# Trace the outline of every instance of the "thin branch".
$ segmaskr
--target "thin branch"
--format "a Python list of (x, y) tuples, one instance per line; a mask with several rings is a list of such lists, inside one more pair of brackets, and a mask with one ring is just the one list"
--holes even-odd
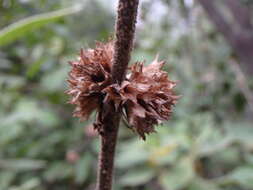
[[(118, 9), (118, 13), (116, 23), (116, 28), (114, 48), (113, 62), (112, 75), (112, 83), (116, 83), (121, 84), (122, 80), (124, 80), (128, 64), (130, 60), (130, 54), (132, 49), (135, 30), (135, 26), (138, 6), (139, 0), (119, 0)], [(103, 131), (101, 134), (101, 149), (99, 158), (98, 175), (97, 185), (96, 190), (111, 190), (112, 184), (115, 151), (117, 139), (118, 130), (120, 121), (120, 114), (116, 111), (112, 105), (105, 104), (100, 114), (101, 119), (103, 127)]]
[(242, 29), (248, 31), (253, 29), (253, 24), (252, 26), (251, 20), (250, 9), (241, 3), (237, 0), (226, 0), (225, 2), (227, 6), (230, 10), (230, 11), (233, 15), (234, 18)]
[(245, 97), (249, 106), (251, 113), (253, 113), (253, 95), (249, 87), (247, 78), (246, 77), (242, 71), (239, 65), (235, 60), (231, 59), (230, 61), (231, 67), (236, 76), (236, 81), (238, 85), (238, 88), (241, 89), (241, 90)]
[[(253, 49), (253, 31), (252, 29), (250, 33), (249, 30), (251, 24), (250, 23), (250, 18), (248, 18), (249, 14), (245, 12), (242, 18), (236, 18), (235, 21), (240, 22), (244, 22), (242, 23), (236, 23), (240, 26), (241, 24), (247, 28), (242, 28), (239, 30), (236, 29), (233, 24), (229, 24), (226, 20), (224, 16), (220, 11), (217, 6), (217, 1), (213, 0), (199, 0), (199, 2), (205, 10), (210, 18), (216, 26), (218, 30), (222, 33), (224, 37), (228, 42), (234, 50), (237, 55), (241, 61), (245, 66), (244, 70), (251, 74), (253, 73), (253, 53), (252, 55)], [(236, 12), (237, 11), (241, 12), (246, 11), (246, 9), (246, 8), (242, 6), (236, 7), (238, 4), (237, 0), (228, 0), (227, 4), (234, 17), (238, 16)]]

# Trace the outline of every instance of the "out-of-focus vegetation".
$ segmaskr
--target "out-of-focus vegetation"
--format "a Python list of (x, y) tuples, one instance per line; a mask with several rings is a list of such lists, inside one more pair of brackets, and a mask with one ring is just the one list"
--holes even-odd
[[(253, 189), (253, 140), (252, 109), (250, 99), (253, 79), (250, 75), (244, 78), (233, 52), (209, 20), (198, 2), (178, 0), (142, 0), (141, 4), (134, 50), (132, 60), (145, 60), (148, 64), (159, 51), (160, 59), (165, 59), (168, 63), (165, 67), (172, 79), (179, 81), (177, 90), (182, 96), (170, 121), (157, 129), (157, 133), (150, 135), (145, 142), (140, 139), (122, 124), (116, 156), (115, 190), (249, 190)], [(99, 147), (99, 139), (91, 126), (93, 119), (81, 123), (71, 116), (73, 107), (67, 104), (68, 98), (65, 94), (67, 74), (69, 70), (68, 60), (74, 60), (81, 47), (93, 46), (96, 40), (104, 41), (113, 35), (115, 10), (112, 5), (117, 1), (87, 0), (68, 1), (64, 0), (0, 0), (0, 149), (0, 190), (66, 190), (93, 189), (96, 181), (96, 166)], [(61, 10), (61, 14), (53, 12)], [(42, 16), (32, 17), (41, 13)]]

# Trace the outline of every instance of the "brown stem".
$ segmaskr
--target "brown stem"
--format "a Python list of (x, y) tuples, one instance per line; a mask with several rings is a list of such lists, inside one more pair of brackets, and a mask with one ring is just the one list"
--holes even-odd
[[(130, 60), (130, 54), (132, 49), (135, 30), (135, 26), (138, 6), (139, 0), (119, 0), (118, 9), (118, 13), (116, 23), (116, 28), (114, 48), (113, 64), (112, 73), (112, 83), (116, 83), (120, 84), (124, 80), (128, 64)], [(102, 127), (103, 131), (101, 134), (101, 149), (99, 158), (98, 175), (97, 185), (96, 190), (111, 190), (112, 184), (114, 161), (114, 157), (117, 139), (118, 130), (120, 121), (120, 114), (116, 111), (112, 105), (106, 104), (108, 105), (103, 105), (103, 110), (101, 111), (102, 123)]]
[(114, 46), (114, 54), (113, 65), (112, 74), (113, 82), (116, 83), (116, 82), (120, 84), (124, 79), (127, 68), (127, 66), (130, 60), (130, 55), (133, 44), (133, 40), (135, 31), (135, 26), (138, 6), (139, 0), (119, 0), (118, 9), (118, 15), (116, 23), (116, 34), (115, 36), (116, 38)]
[(98, 170), (98, 174), (97, 185), (96, 190), (111, 190), (112, 184), (113, 173), (114, 161), (114, 157), (117, 139), (118, 129), (119, 127), (120, 115), (113, 112), (110, 113), (112, 114), (108, 114), (107, 121), (105, 118), (103, 121), (103, 126), (105, 129), (102, 135), (101, 136), (101, 147), (99, 159)]

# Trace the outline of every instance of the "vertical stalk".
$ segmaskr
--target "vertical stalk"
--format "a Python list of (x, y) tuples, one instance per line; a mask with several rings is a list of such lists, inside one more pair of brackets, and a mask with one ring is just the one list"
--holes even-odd
[[(116, 83), (120, 84), (124, 80), (128, 64), (130, 60), (130, 56), (133, 44), (133, 40), (135, 31), (135, 26), (138, 6), (139, 0), (119, 0), (118, 7), (115, 31), (114, 53), (113, 58), (112, 79), (112, 83)], [(103, 117), (102, 121), (103, 129), (103, 133), (101, 133), (101, 149), (99, 158), (98, 171), (98, 177), (96, 190), (111, 190), (112, 186), (113, 171), (114, 165), (114, 157), (117, 139), (118, 130), (120, 121), (120, 114), (112, 108), (114, 107), (110, 105), (104, 105), (102, 112)]]
[(132, 50), (133, 42), (135, 31), (135, 27), (139, 0), (119, 0), (118, 9), (118, 15), (117, 17), (115, 30), (116, 30), (115, 36), (116, 38), (114, 45), (114, 54), (113, 63), (112, 74), (113, 82), (116, 83), (116, 82), (120, 84), (124, 79), (127, 68), (127, 66), (130, 60), (131, 50)]
[[(98, 174), (97, 185), (96, 190), (111, 190), (112, 186), (113, 173), (114, 165), (114, 158), (117, 139), (118, 129), (119, 127), (120, 115), (115, 113), (111, 112), (113, 114), (109, 115), (109, 113), (107, 116), (103, 122), (103, 126), (105, 130), (101, 136), (101, 148), (99, 157), (98, 170)], [(110, 119), (106, 120), (108, 117)]]

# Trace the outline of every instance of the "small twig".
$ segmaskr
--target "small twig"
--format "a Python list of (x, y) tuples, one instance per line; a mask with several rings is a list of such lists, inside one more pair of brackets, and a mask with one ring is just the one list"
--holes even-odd
[[(253, 72), (253, 63), (252, 65), (253, 55), (252, 53), (253, 49), (253, 41), (252, 24), (249, 23), (250, 18), (246, 18), (251, 14), (248, 13), (248, 9), (242, 5), (237, 7), (238, 0), (225, 0), (226, 4), (230, 11), (230, 13), (234, 15), (236, 24), (232, 24), (228, 22), (228, 21), (217, 5), (218, 0), (197, 0), (202, 6), (213, 22), (218, 30), (222, 33), (224, 37), (231, 46), (245, 68), (244, 70), (251, 75)], [(239, 31), (235, 26), (241, 26)], [(239, 14), (241, 12), (245, 13), (243, 15)], [(243, 23), (237, 23), (241, 21)]]
[(239, 89), (240, 88), (246, 99), (250, 109), (253, 114), (253, 96), (251, 90), (249, 88), (247, 80), (243, 72), (238, 64), (235, 60), (231, 59), (230, 62), (231, 67), (233, 71), (236, 75), (236, 80), (238, 84)]
[[(116, 22), (116, 26), (113, 61), (112, 76), (112, 83), (116, 83), (121, 84), (122, 80), (124, 80), (128, 64), (130, 60), (130, 55), (133, 44), (133, 40), (135, 31), (135, 26), (138, 6), (139, 0), (119, 0), (118, 9), (118, 14)], [(111, 190), (112, 184), (114, 161), (114, 157), (118, 131), (120, 119), (120, 114), (110, 105), (103, 105), (102, 116), (103, 133), (101, 133), (101, 149), (99, 158), (98, 173), (98, 177), (96, 190)]]

